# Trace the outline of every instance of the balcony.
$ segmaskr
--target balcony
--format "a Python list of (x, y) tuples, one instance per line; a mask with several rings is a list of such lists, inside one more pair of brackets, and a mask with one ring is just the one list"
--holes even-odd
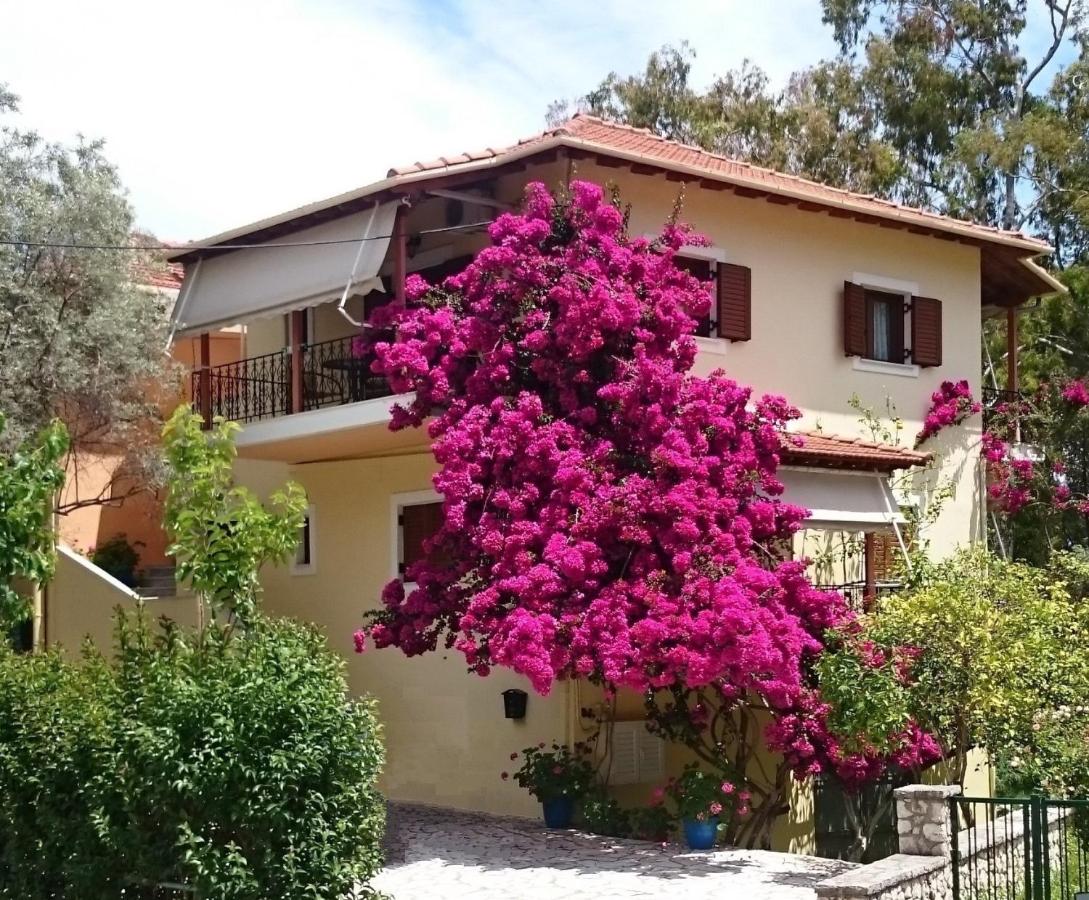
[[(197, 371), (192, 374), (192, 403), (209, 424), (217, 416), (246, 424), (304, 412), (391, 396), (392, 392), (385, 379), (370, 372), (370, 359), (358, 356), (353, 351), (354, 337), (344, 337), (300, 346), (298, 354), (294, 355), (289, 348)], [(293, 370), (296, 358), (299, 362), (300, 373), (297, 379)]]

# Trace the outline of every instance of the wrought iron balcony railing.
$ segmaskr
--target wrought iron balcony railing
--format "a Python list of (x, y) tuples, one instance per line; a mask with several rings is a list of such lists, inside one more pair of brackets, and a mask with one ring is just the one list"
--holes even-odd
[[(246, 423), (284, 416), (296, 411), (305, 411), (357, 402), (390, 395), (391, 391), (385, 379), (370, 372), (370, 359), (358, 356), (353, 350), (354, 338), (346, 337), (302, 346), (299, 356), (301, 362), (299, 379), (294, 378), (292, 353), (288, 349), (196, 371), (192, 375), (192, 394), (194, 408), (204, 414), (208, 421), (218, 416), (242, 423)], [(296, 384), (301, 391), (300, 403), (292, 402)]]

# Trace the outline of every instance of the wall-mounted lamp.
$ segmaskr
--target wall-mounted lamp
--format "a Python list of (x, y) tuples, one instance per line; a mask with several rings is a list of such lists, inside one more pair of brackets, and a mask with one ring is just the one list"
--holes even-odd
[(525, 719), (527, 702), (528, 696), (526, 691), (519, 689), (508, 689), (502, 692), (505, 718), (510, 719)]

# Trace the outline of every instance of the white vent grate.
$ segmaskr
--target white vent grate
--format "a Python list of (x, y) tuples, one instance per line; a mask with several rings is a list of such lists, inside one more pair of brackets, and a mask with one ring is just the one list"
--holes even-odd
[(647, 730), (645, 720), (615, 722), (612, 729), (611, 762), (609, 773), (609, 783), (617, 785), (653, 782), (662, 779), (664, 771), (664, 741)]

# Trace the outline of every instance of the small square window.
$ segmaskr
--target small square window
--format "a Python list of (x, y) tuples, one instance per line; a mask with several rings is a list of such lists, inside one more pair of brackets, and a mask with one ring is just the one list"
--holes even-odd
[[(408, 568), (415, 563), (429, 557), (425, 550), (425, 542), (440, 529), (443, 523), (442, 503), (438, 501), (406, 504), (399, 507), (398, 520), (398, 576), (404, 579)], [(431, 561), (438, 561), (432, 554)]]
[(868, 289), (865, 293), (866, 305), (866, 329), (867, 355), (870, 359), (901, 364), (905, 362), (904, 331), (905, 302), (904, 295)]
[(291, 567), (291, 572), (296, 575), (311, 574), (315, 573), (316, 557), (315, 546), (316, 540), (315, 517), (313, 506), (306, 510), (300, 530), (298, 541)]

